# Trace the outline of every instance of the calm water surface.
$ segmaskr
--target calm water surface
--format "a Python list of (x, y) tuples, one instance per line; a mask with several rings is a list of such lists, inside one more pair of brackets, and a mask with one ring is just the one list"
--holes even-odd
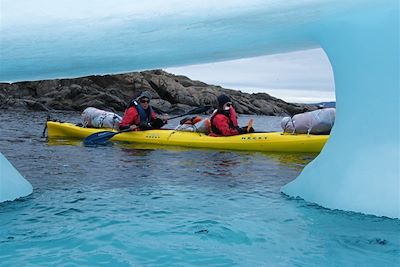
[[(0, 266), (240, 266), (400, 266), (400, 221), (346, 212), (327, 210), (300, 200), (287, 197), (280, 193), (280, 188), (298, 175), (306, 164), (314, 158), (316, 154), (304, 154), (252, 153), (159, 147), (146, 148), (121, 143), (111, 146), (91, 148), (82, 146), (80, 142), (61, 141), (49, 142), (41, 136), (47, 114), (40, 112), (11, 112), (2, 110), (0, 124), (0, 150), (34, 186), (33, 194), (20, 200), (0, 204)], [(280, 117), (256, 117), (254, 125), (257, 130), (279, 130)], [(68, 121), (79, 122), (79, 113), (53, 113), (53, 117)], [(240, 121), (243, 126), (250, 117), (240, 117)], [(177, 122), (169, 122), (171, 128)]]

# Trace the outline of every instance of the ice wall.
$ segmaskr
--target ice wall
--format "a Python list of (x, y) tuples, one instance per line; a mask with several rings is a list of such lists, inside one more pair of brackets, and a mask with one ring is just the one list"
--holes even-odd
[(5, 157), (1, 152), (0, 154), (0, 203), (6, 201), (11, 201), (21, 197), (26, 196), (32, 193), (32, 185), (26, 180), (24, 178)]
[(278, 1), (272, 0), (226, 1), (196, 0), (192, 1), (174, 0), (169, 1), (155, 0), (150, 2), (121, 0), (112, 2), (92, 0), (82, 2), (77, 0), (61, 1), (39, 0), (32, 1), (12, 0), (1, 0), (0, 81), (8, 81), (80, 76), (203, 63), (319, 47), (323, 47), (332, 63), (336, 83), (337, 115), (335, 128), (327, 145), (319, 157), (305, 168), (301, 175), (293, 182), (283, 188), (283, 192), (327, 207), (400, 218), (399, 195), (399, 61), (399, 0), (332, 0)]
[(400, 162), (399, 131), (400, 118), (399, 53), (399, 5), (393, 2), (391, 8), (379, 8), (349, 17), (341, 17), (320, 26), (319, 41), (329, 57), (334, 70), (337, 100), (337, 119), (330, 140), (320, 155), (304, 169), (300, 176), (282, 189), (283, 193), (293, 196), (299, 196), (304, 199), (332, 209), (340, 209), (396, 218), (400, 218), (400, 177), (399, 166)]

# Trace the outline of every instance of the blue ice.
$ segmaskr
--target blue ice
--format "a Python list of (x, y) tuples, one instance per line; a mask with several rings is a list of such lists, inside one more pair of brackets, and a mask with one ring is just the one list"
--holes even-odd
[(286, 194), (300, 197), (328, 208), (346, 210), (400, 219), (399, 126), (399, 5), (397, 0), (360, 0), (256, 1), (225, 1), (197, 0), (188, 2), (182, 0), (166, 1), (158, 0), (149, 2), (121, 0), (117, 1), (60, 1), (38, 0), (32, 1), (12, 0), (1, 0), (1, 52), (0, 81), (34, 80), (120, 72), (196, 64), (322, 47), (331, 61), (335, 78), (337, 106), (337, 119), (330, 139), (320, 155), (308, 165), (297, 179), (281, 189)]
[(14, 167), (5, 157), (1, 152), (0, 155), (0, 202), (9, 201), (15, 200), (20, 197), (26, 196), (32, 193), (32, 186)]

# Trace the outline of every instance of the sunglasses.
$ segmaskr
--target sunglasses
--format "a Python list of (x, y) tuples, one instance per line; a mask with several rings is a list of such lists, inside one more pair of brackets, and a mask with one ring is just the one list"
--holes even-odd
[(148, 99), (142, 99), (141, 98), (140, 103), (150, 103), (150, 100)]
[(227, 103), (225, 104), (227, 107), (231, 107), (232, 105), (232, 103)]

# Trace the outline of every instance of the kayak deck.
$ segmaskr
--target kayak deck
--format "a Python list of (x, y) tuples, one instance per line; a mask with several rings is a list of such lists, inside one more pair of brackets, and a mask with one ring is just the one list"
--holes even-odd
[[(136, 131), (120, 133), (111, 138), (111, 141), (131, 142), (135, 143), (163, 145), (191, 147), (192, 148), (207, 148), (214, 149), (252, 151), (277, 152), (320, 152), (328, 139), (329, 135), (290, 134), (278, 132), (252, 133), (240, 135), (221, 137), (212, 137), (202, 133), (162, 129), (157, 130)], [(48, 134), (49, 138), (60, 137), (78, 139), (82, 139), (94, 133), (104, 131), (116, 131), (112, 129), (102, 128), (84, 128), (71, 123), (47, 121)]]

